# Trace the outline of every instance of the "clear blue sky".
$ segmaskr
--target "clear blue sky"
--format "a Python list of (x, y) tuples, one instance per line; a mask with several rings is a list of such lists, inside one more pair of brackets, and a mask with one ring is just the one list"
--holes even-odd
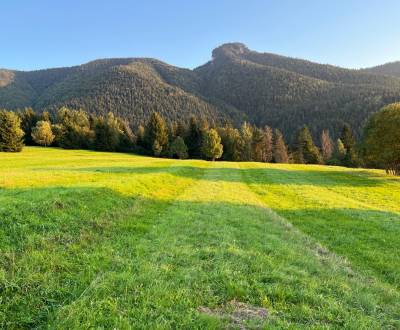
[(212, 49), (225, 42), (239, 41), (258, 51), (270, 52), (353, 68), (366, 67), (400, 59), (400, 0), (241, 0), (158, 0), (130, 0), (0, 0), (1, 29), (0, 38), (0, 67), (26, 70), (51, 67), (77, 65), (97, 58), (116, 57), (154, 57), (175, 65), (192, 68), (202, 64), (210, 59)]

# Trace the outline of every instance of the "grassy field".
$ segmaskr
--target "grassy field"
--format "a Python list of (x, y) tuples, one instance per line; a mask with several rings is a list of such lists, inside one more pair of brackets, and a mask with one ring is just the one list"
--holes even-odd
[(186, 161), (147, 158), (134, 155), (38, 148), (26, 148), (21, 154), (0, 154), (0, 327), (8, 329), (34, 328), (47, 329), (123, 329), (136, 328), (149, 329), (292, 328), (400, 329), (400, 180), (387, 176), (383, 172), (318, 166)]

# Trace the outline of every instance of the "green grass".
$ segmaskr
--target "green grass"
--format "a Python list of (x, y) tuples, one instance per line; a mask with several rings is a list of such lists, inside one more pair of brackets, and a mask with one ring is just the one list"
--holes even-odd
[[(400, 181), (379, 171), (354, 170), (335, 167), (167, 160), (121, 154), (37, 148), (26, 148), (21, 154), (0, 154), (0, 327), (8, 329), (34, 328), (45, 329), (130, 329), (223, 328), (231, 326), (253, 328), (303, 328), (400, 329)], [(267, 319), (249, 319), (233, 324), (228, 312), (204, 313), (205, 310), (221, 311), (233, 301), (267, 309)]]

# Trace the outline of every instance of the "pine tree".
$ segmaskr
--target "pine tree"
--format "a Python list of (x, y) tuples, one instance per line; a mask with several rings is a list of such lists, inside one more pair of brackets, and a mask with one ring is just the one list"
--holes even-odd
[(21, 127), (21, 119), (13, 112), (6, 111), (4, 110), (0, 110), (0, 151), (13, 152), (18, 152), (22, 150), (23, 146), (23, 139), (24, 133)]
[(333, 150), (334, 148), (332, 139), (330, 137), (329, 130), (323, 130), (321, 136), (321, 141), (322, 155), (324, 160), (327, 161), (332, 158)]
[(222, 157), (224, 160), (231, 161), (241, 161), (241, 156), (240, 141), (241, 139), (239, 131), (235, 128), (233, 128), (229, 123), (222, 128), (219, 128), (218, 132), (221, 138), (221, 142), (223, 146), (224, 150)]
[(252, 129), (252, 138), (251, 147), (252, 161), (261, 162), (263, 161), (263, 148), (264, 132), (260, 129), (256, 127)]
[(163, 150), (166, 150), (168, 142), (168, 130), (165, 121), (161, 116), (161, 115), (154, 111), (150, 117), (145, 130), (145, 143), (147, 147), (153, 151), (154, 155), (160, 155)]
[(223, 147), (221, 143), (221, 139), (218, 133), (215, 129), (211, 129), (206, 131), (203, 137), (202, 147), (201, 150), (203, 155), (206, 159), (210, 159), (213, 161), (221, 157), (223, 152)]
[(274, 148), (273, 152), (274, 156), (274, 159), (276, 163), (287, 163), (289, 162), (289, 158), (287, 148), (282, 134), (277, 128), (275, 131), (274, 144)]
[(120, 139), (123, 134), (122, 130), (120, 128), (120, 124), (116, 117), (110, 112), (106, 117), (101, 116), (95, 119), (94, 124), (94, 147), (96, 150), (111, 151), (116, 151), (120, 144)]
[(79, 110), (71, 110), (65, 107), (63, 107), (58, 111), (57, 115), (57, 119), (58, 123), (54, 127), (56, 134), (56, 140), (58, 145), (63, 148), (72, 149), (87, 149), (92, 144), (94, 133), (91, 128), (89, 119), (88, 115), (85, 111)]
[(253, 131), (251, 126), (246, 122), (244, 122), (241, 127), (240, 131), (241, 143), (241, 160), (244, 161), (251, 161), (252, 159), (252, 143)]
[(21, 121), (21, 128), (24, 132), (25, 133), (24, 138), (24, 143), (27, 145), (34, 145), (34, 143), (31, 133), (32, 135), (32, 130), (35, 126), (38, 120), (39, 120), (38, 115), (34, 112), (32, 108), (26, 108), (22, 111), (18, 112), (18, 116), (20, 117)]
[(46, 121), (42, 120), (37, 122), (36, 126), (32, 129), (32, 133), (31, 134), (34, 142), (38, 144), (43, 146), (47, 146), (51, 145), (54, 140), (55, 136), (52, 131), (51, 124), (49, 121)]
[(188, 132), (185, 139), (185, 144), (187, 145), (190, 158), (194, 158), (197, 159), (201, 158), (202, 151), (201, 153), (201, 151), (203, 134), (203, 130), (202, 126), (196, 117), (192, 116), (189, 123)]
[(175, 156), (180, 159), (184, 159), (188, 158), (188, 152), (187, 147), (182, 137), (181, 136), (177, 136), (173, 142), (171, 143), (170, 150), (171, 156), (173, 157)]
[(261, 161), (264, 162), (271, 162), (273, 158), (273, 133), (272, 129), (269, 126), (265, 126), (263, 131), (262, 150), (262, 154)]
[(359, 165), (359, 158), (356, 151), (355, 146), (356, 142), (351, 128), (348, 124), (345, 124), (342, 131), (341, 138), (340, 138), (346, 150), (346, 154), (342, 162), (344, 166), (353, 167), (355, 167)]
[(305, 126), (299, 130), (297, 137), (296, 146), (296, 162), (300, 163), (311, 164), (322, 164), (322, 158), (320, 153), (318, 149), (313, 142), (311, 134), (307, 126)]

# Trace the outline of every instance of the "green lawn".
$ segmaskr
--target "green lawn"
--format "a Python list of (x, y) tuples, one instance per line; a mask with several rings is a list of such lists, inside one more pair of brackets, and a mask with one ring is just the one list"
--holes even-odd
[(299, 328), (400, 329), (400, 180), (376, 171), (317, 166), (166, 160), (123, 154), (38, 148), (25, 148), (22, 153), (0, 155), (0, 328), (11, 329), (98, 329), (160, 329), (281, 328)]

